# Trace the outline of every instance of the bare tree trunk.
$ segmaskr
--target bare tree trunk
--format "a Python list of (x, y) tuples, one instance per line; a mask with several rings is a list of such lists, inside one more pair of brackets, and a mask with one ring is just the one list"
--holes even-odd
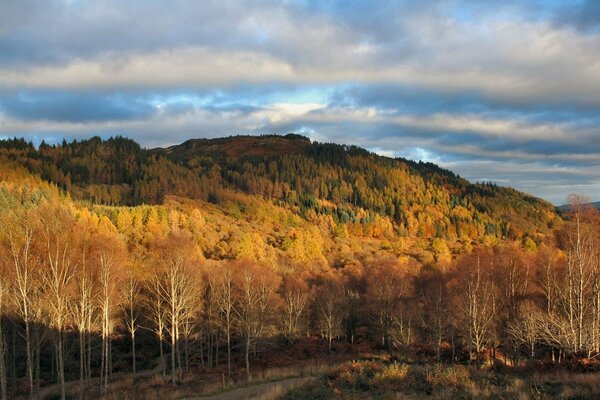
[(162, 376), (164, 377), (166, 373), (166, 367), (164, 354), (163, 345), (163, 341), (162, 332), (158, 337), (159, 345), (159, 349), (160, 359), (163, 366), (162, 371)]
[(80, 399), (84, 399), (85, 386), (84, 388), (85, 374), (86, 357), (85, 350), (85, 337), (84, 330), (79, 330), (79, 366), (80, 372), (79, 370), (80, 392)]
[(40, 328), (36, 326), (33, 333), (33, 345), (34, 347), (33, 352), (35, 357), (34, 358), (35, 377), (34, 382), (34, 392), (33, 396), (37, 399), (38, 397), (40, 381), (40, 360), (41, 344), (39, 330)]
[(35, 399), (34, 392), (33, 369), (33, 364), (31, 344), (30, 324), (27, 319), (25, 322), (25, 330), (26, 352), (27, 376), (30, 392), (30, 397), (32, 400)]
[(64, 363), (63, 340), (63, 335), (62, 330), (57, 333), (58, 338), (57, 349), (57, 353), (58, 375), (59, 381), (61, 388), (61, 400), (65, 400), (66, 398), (65, 376), (64, 373)]
[[(7, 380), (5, 360), (6, 347), (5, 336), (3, 331), (2, 318), (2, 313), (0, 312), (0, 399), (7, 400)], [(0, 293), (0, 311), (2, 310), (2, 293)], [(4, 290), (0, 287), (0, 291)]]
[(106, 357), (106, 352), (105, 347), (106, 345), (104, 329), (104, 321), (102, 324), (101, 351), (101, 355), (100, 374), (100, 384), (101, 388), (104, 387), (105, 372), (106, 368), (105, 369)]
[(87, 326), (89, 327), (90, 331), (86, 336), (87, 336), (87, 357), (86, 362), (87, 360), (86, 375), (85, 382), (86, 388), (88, 385), (92, 375), (91, 368), (92, 345), (92, 343), (93, 337), (91, 331), (91, 326), (92, 316), (91, 309), (88, 315), (88, 322)]
[(138, 326), (139, 311), (138, 307), (138, 303), (140, 292), (138, 283), (135, 277), (130, 273), (123, 291), (123, 303), (120, 305), (122, 310), (125, 324), (130, 335), (132, 355), (132, 370), (133, 376), (135, 379), (136, 371), (136, 360), (135, 337)]
[(176, 367), (175, 363), (176, 351), (176, 339), (174, 335), (175, 334), (171, 334), (171, 364), (171, 383), (175, 385), (176, 379)]
[(135, 332), (134, 330), (131, 334), (132, 346), (132, 368), (133, 376), (135, 379), (136, 373), (136, 349), (135, 336)]
[(251, 378), (250, 370), (249, 355), (251, 342), (250, 341), (250, 336), (248, 335), (246, 336), (245, 351), (245, 362), (247, 378), (249, 381)]
[(17, 349), (16, 340), (17, 333), (16, 330), (17, 326), (13, 323), (12, 330), (11, 328), (12, 334), (11, 333), (12, 338), (11, 355), (11, 388), (13, 392), (16, 390), (16, 347)]

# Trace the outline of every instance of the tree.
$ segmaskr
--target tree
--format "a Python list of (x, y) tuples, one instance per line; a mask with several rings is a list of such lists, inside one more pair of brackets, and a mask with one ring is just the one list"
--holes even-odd
[(101, 315), (101, 337), (102, 341), (101, 346), (101, 369), (100, 378), (101, 386), (106, 390), (112, 370), (112, 335), (114, 327), (114, 317), (115, 307), (118, 302), (117, 296), (119, 292), (119, 275), (117, 274), (118, 262), (117, 254), (104, 250), (99, 254), (99, 292), (98, 296)]
[(49, 309), (51, 325), (55, 338), (58, 377), (61, 388), (61, 399), (65, 400), (66, 396), (64, 362), (64, 329), (69, 314), (70, 290), (70, 283), (74, 274), (74, 265), (71, 258), (70, 245), (73, 239), (69, 234), (69, 226), (75, 221), (70, 221), (63, 215), (58, 214), (47, 223), (46, 235), (47, 267), (43, 270), (42, 279), (43, 284), (48, 293), (47, 298), (47, 304)]
[(9, 237), (8, 241), (14, 269), (14, 284), (13, 289), (15, 293), (12, 297), (15, 302), (17, 314), (23, 322), (24, 326), (25, 349), (26, 353), (26, 372), (30, 397), (33, 400), (35, 396), (32, 325), (35, 316), (33, 308), (34, 298), (37, 294), (34, 282), (36, 270), (35, 266), (37, 259), (34, 247), (34, 235), (38, 234), (35, 228), (35, 216), (31, 213), (24, 213), (20, 215), (15, 215), (15, 219), (6, 223)]
[(420, 305), (419, 312), (420, 325), (425, 337), (432, 345), (436, 350), (436, 361), (441, 362), (441, 356), (442, 344), (448, 337), (451, 326), (451, 319), (447, 317), (451, 314), (449, 305), (450, 299), (448, 288), (448, 276), (442, 271), (429, 267), (423, 267), (420, 276), (415, 278), (415, 287), (416, 295)]
[(94, 293), (93, 280), (93, 276), (88, 265), (86, 256), (87, 252), (87, 247), (85, 244), (82, 250), (81, 263), (79, 270), (75, 276), (75, 287), (72, 308), (73, 321), (78, 332), (79, 352), (79, 366), (80, 372), (79, 376), (80, 382), (80, 398), (84, 398), (84, 393), (88, 380), (91, 375), (91, 343), (92, 323), (94, 318), (95, 306), (93, 297)]
[[(159, 268), (155, 268), (154, 273), (146, 282), (146, 286), (148, 291), (147, 307), (149, 308), (150, 318), (153, 324), (152, 330), (154, 331), (158, 342), (160, 359), (162, 365), (166, 365), (163, 346), (165, 338), (167, 312), (165, 300), (162, 291), (162, 272)], [(166, 370), (164, 367), (162, 373), (165, 377)]]
[(404, 273), (401, 268), (395, 261), (389, 260), (376, 260), (368, 268), (366, 274), (368, 302), (369, 308), (374, 316), (379, 330), (382, 346), (390, 352), (392, 343), (391, 334), (394, 323), (401, 312), (400, 308), (402, 300), (402, 296), (406, 293), (408, 285)]
[(528, 350), (528, 356), (532, 359), (536, 356), (536, 344), (540, 338), (539, 326), (538, 322), (539, 308), (536, 304), (531, 301), (527, 301), (520, 304), (517, 317), (515, 320), (510, 322), (508, 326), (508, 334), (517, 344), (525, 346)]
[(463, 317), (467, 338), (470, 355), (475, 352), (477, 364), (479, 366), (479, 358), (481, 353), (488, 343), (489, 335), (495, 321), (499, 308), (496, 298), (496, 288), (493, 283), (489, 269), (482, 267), (482, 259), (489, 260), (490, 254), (483, 251), (472, 256), (463, 258), (460, 263), (458, 271), (458, 294), (460, 298), (459, 302)]
[(135, 378), (136, 372), (136, 333), (139, 327), (138, 321), (140, 317), (140, 311), (141, 297), (140, 286), (138, 280), (130, 270), (129, 273), (122, 288), (122, 293), (121, 295), (122, 301), (120, 305), (122, 311), (123, 319), (131, 340), (132, 362), (132, 373)]
[(227, 344), (227, 360), (228, 378), (231, 378), (231, 344), (234, 314), (235, 306), (234, 267), (228, 263), (216, 273), (218, 274), (214, 282), (213, 287), (222, 327), (224, 332)]
[(341, 334), (345, 315), (344, 293), (344, 289), (338, 277), (334, 275), (325, 275), (318, 284), (316, 291), (316, 302), (317, 326), (328, 343), (328, 348), (331, 353), (333, 340)]
[(283, 301), (282, 314), (282, 331), (286, 340), (291, 344), (300, 336), (304, 322), (303, 318), (305, 314), (309, 298), (309, 289), (307, 284), (301, 279), (288, 274), (284, 278), (280, 287), (281, 297)]
[(182, 329), (187, 317), (194, 307), (199, 296), (198, 290), (198, 283), (190, 268), (193, 244), (188, 236), (173, 235), (160, 243), (162, 268), (158, 281), (158, 291), (162, 297), (161, 301), (164, 305), (166, 326), (171, 342), (171, 382), (174, 384), (182, 379), (181, 344)]
[(260, 268), (257, 264), (247, 261), (236, 264), (237, 273), (239, 277), (237, 281), (236, 289), (238, 302), (234, 310), (236, 315), (240, 332), (244, 342), (246, 373), (249, 380), (251, 376), (249, 356), (251, 346), (256, 346), (256, 342), (266, 331), (272, 322), (273, 314), (276, 309), (278, 300), (274, 294), (279, 283), (278, 278), (270, 269)]

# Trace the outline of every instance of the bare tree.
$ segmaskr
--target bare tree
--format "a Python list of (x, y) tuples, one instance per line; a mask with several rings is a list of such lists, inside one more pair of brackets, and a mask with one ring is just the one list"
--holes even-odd
[(439, 363), (441, 359), (442, 344), (448, 338), (451, 322), (449, 316), (450, 312), (448, 287), (447, 286), (447, 275), (442, 271), (431, 269), (423, 270), (415, 283), (415, 291), (420, 304), (419, 313), (419, 318), (422, 331), (436, 349), (436, 359)]
[(479, 259), (483, 256), (489, 257), (489, 254), (475, 254), (475, 259), (472, 258), (463, 260), (463, 265), (459, 271), (460, 281), (460, 288), (463, 292), (460, 306), (463, 313), (470, 353), (475, 352), (477, 364), (479, 367), (479, 358), (481, 353), (488, 343), (488, 336), (492, 327), (499, 309), (498, 305), (495, 299), (496, 293), (496, 288), (493, 284), (489, 271), (484, 270)]
[(85, 250), (82, 256), (82, 262), (79, 270), (75, 277), (75, 292), (72, 307), (73, 320), (78, 333), (79, 355), (80, 398), (84, 398), (84, 394), (88, 379), (91, 374), (88, 364), (91, 360), (91, 355), (87, 345), (91, 340), (92, 322), (94, 312), (93, 289), (93, 282), (91, 273), (88, 268), (86, 263)]
[(23, 215), (20, 223), (13, 222), (8, 228), (10, 250), (14, 268), (14, 283), (13, 287), (14, 293), (12, 297), (15, 302), (17, 314), (22, 320), (24, 325), (24, 332), (26, 359), (26, 372), (30, 398), (35, 399), (33, 346), (32, 341), (32, 324), (34, 321), (34, 315), (32, 307), (36, 289), (33, 283), (35, 271), (33, 264), (35, 263), (34, 255), (33, 242), (35, 232), (33, 226), (28, 223), (32, 221), (29, 216)]
[(241, 263), (237, 265), (240, 270), (239, 275), (239, 280), (237, 285), (238, 297), (238, 301), (236, 304), (235, 311), (241, 335), (244, 340), (246, 373), (249, 380), (251, 378), (249, 356), (251, 346), (256, 345), (256, 341), (265, 331), (271, 321), (273, 312), (275, 308), (275, 291), (278, 285), (277, 278), (272, 271), (265, 269), (261, 270), (255, 265), (249, 262), (247, 263)]
[(135, 378), (136, 372), (136, 333), (139, 327), (138, 321), (140, 317), (140, 311), (141, 297), (140, 286), (137, 279), (130, 271), (122, 288), (122, 301), (120, 304), (124, 322), (131, 339), (132, 363), (132, 373)]
[(187, 264), (188, 260), (180, 251), (167, 256), (164, 274), (160, 281), (162, 285), (160, 291), (163, 297), (166, 308), (167, 319), (169, 323), (167, 327), (171, 342), (171, 380), (173, 384), (182, 379), (181, 356), (180, 342), (182, 325), (189, 310), (189, 306), (193, 299), (194, 294), (193, 289), (194, 285)]
[(372, 266), (370, 266), (366, 275), (368, 300), (370, 310), (375, 317), (380, 334), (382, 346), (390, 352), (392, 342), (391, 337), (391, 333), (395, 320), (400, 312), (402, 297), (405, 293), (408, 285), (403, 272), (400, 267), (396, 262), (389, 260), (376, 261)]
[[(61, 399), (64, 400), (66, 397), (64, 362), (64, 329), (69, 313), (69, 304), (70, 298), (69, 285), (73, 276), (74, 268), (69, 251), (69, 236), (63, 237), (58, 233), (54, 232), (47, 228), (46, 232), (48, 268), (44, 270), (43, 277), (43, 282), (48, 293), (47, 297), (51, 324), (55, 338), (58, 377), (61, 389)], [(57, 221), (55, 221), (55, 227), (64, 228), (59, 226)]]
[(287, 275), (282, 282), (281, 291), (281, 296), (283, 300), (282, 319), (282, 329), (284, 337), (289, 343), (293, 343), (300, 335), (302, 329), (303, 321), (309, 298), (309, 290), (307, 285), (301, 280)]
[(221, 270), (219, 270), (219, 276), (214, 284), (214, 288), (217, 306), (218, 308), (222, 326), (225, 336), (227, 344), (227, 358), (228, 378), (231, 379), (231, 345), (233, 325), (235, 299), (234, 286), (234, 272), (231, 265), (227, 265)]
[[(166, 328), (166, 312), (167, 314), (166, 306), (162, 290), (162, 282), (159, 280), (162, 278), (159, 273), (155, 273), (155, 275), (147, 282), (147, 286), (149, 294), (148, 302), (148, 306), (153, 324), (153, 330), (156, 336), (158, 342), (160, 359), (162, 365), (166, 365), (165, 361), (163, 344), (165, 339), (164, 336)], [(163, 377), (167, 373), (164, 367), (162, 370)]]
[(100, 380), (103, 390), (107, 389), (110, 376), (112, 372), (112, 334), (114, 327), (114, 311), (118, 289), (118, 278), (115, 271), (116, 265), (115, 255), (106, 251), (102, 251), (99, 257), (99, 307), (101, 314), (101, 367)]
[(525, 301), (519, 305), (516, 318), (512, 321), (509, 322), (507, 331), (512, 340), (519, 345), (525, 346), (528, 350), (528, 356), (532, 359), (536, 356), (536, 345), (540, 338), (540, 330), (537, 316), (539, 315), (539, 307), (531, 301)]
[(341, 334), (345, 315), (343, 296), (344, 291), (341, 283), (334, 278), (326, 279), (318, 288), (316, 294), (316, 301), (317, 321), (318, 327), (328, 342), (328, 348), (331, 353), (333, 340)]

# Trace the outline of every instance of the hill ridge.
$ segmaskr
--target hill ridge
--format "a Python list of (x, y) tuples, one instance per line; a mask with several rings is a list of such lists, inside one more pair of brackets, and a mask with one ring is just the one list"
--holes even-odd
[(301, 135), (236, 136), (210, 139), (191, 139), (181, 144), (165, 148), (145, 149), (134, 141), (120, 136), (104, 140), (97, 137), (53, 146), (43, 144), (37, 149), (23, 140), (14, 139), (0, 143), (0, 156), (57, 185), (76, 199), (96, 204), (115, 205), (162, 204), (168, 196), (195, 199), (219, 205), (227, 204), (233, 196), (243, 203), (243, 196), (256, 196), (276, 206), (285, 208), (309, 221), (332, 224), (340, 229), (349, 227), (353, 234), (372, 236), (437, 238), (464, 242), (546, 235), (560, 219), (551, 203), (518, 191), (491, 183), (472, 183), (434, 164), (381, 156), (356, 146), (313, 142)]

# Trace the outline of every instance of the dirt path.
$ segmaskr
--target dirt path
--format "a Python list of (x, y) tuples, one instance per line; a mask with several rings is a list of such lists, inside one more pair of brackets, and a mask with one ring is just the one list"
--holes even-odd
[[(164, 365), (160, 357), (154, 360), (157, 364), (154, 368), (147, 370), (143, 370), (136, 373), (136, 378), (148, 377), (160, 373), (164, 369)], [(39, 399), (44, 399), (55, 394), (60, 394), (61, 389), (60, 384), (52, 384), (54, 385), (45, 386), (40, 389), (38, 396)], [(66, 392), (74, 388), (78, 388), (80, 383), (79, 379), (70, 381), (64, 383)], [(132, 374), (128, 373), (116, 373), (111, 375), (109, 382), (114, 381), (115, 378), (123, 377)], [(100, 377), (93, 377), (88, 382), (88, 386), (98, 385), (100, 381)]]
[(184, 400), (231, 400), (254, 399), (269, 399), (276, 395), (283, 395), (292, 389), (300, 386), (312, 380), (317, 379), (314, 377), (295, 377), (273, 382), (270, 382), (243, 387), (219, 394), (206, 396), (199, 396), (187, 398)]

